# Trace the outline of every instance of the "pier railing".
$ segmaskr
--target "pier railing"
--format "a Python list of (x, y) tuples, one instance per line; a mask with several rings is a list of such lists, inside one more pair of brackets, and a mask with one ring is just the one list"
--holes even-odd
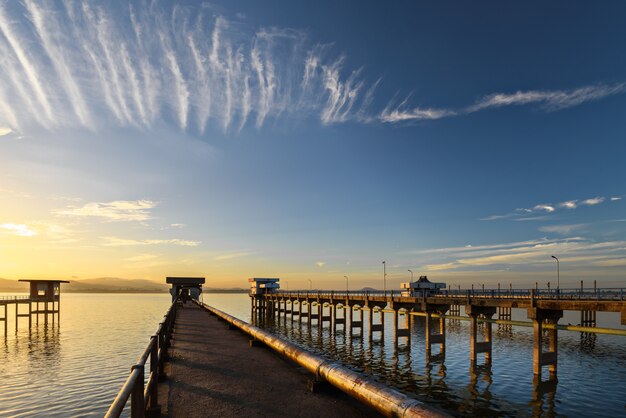
[[(582, 300), (614, 300), (621, 301), (626, 300), (626, 289), (622, 288), (562, 288), (560, 289), (443, 289), (435, 293), (426, 294), (430, 297), (460, 297), (483, 298), (520, 299), (559, 299)], [(300, 291), (285, 291), (281, 290), (271, 294), (279, 296), (292, 297), (325, 298), (376, 297), (384, 297), (391, 298), (402, 297), (403, 291), (397, 290), (382, 291), (378, 290), (360, 291), (324, 291), (320, 290)], [(419, 291), (414, 293), (411, 297), (419, 297), (423, 295)]]
[(31, 297), (27, 295), (22, 295), (20, 296), (0, 296), (0, 301), (8, 301), (27, 300)]
[[(135, 364), (131, 368), (130, 374), (114, 400), (104, 418), (119, 418), (130, 397), (130, 418), (143, 418), (147, 416), (160, 416), (160, 409), (158, 395), (158, 383), (159, 375), (163, 376), (163, 366), (168, 357), (168, 348), (176, 314), (176, 300), (172, 303), (159, 326), (156, 333), (150, 337), (149, 343)], [(146, 381), (145, 370), (149, 359), (149, 373)]]

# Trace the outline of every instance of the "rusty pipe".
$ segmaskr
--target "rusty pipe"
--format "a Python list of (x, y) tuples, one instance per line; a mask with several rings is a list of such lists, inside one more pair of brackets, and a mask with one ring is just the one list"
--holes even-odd
[(438, 418), (449, 417), (449, 415), (380, 383), (374, 381), (337, 363), (324, 359), (281, 338), (260, 329), (217, 309), (200, 302), (195, 303), (238, 328), (269, 347), (303, 367), (313, 374), (320, 380), (325, 381), (388, 417), (425, 418)]

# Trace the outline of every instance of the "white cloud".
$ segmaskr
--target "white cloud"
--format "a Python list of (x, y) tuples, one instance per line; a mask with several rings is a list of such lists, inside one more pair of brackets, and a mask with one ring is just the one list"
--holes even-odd
[(622, 197), (611, 197), (610, 200), (613, 201), (618, 201), (622, 199)]
[(188, 246), (192, 247), (197, 246), (202, 243), (198, 241), (185, 240), (181, 239), (155, 239), (139, 240), (119, 238), (117, 237), (105, 236), (107, 237), (100, 237), (106, 242), (102, 245), (109, 246), (134, 246), (157, 245), (165, 245), (167, 244), (183, 246)]
[(12, 133), (13, 131), (12, 129), (8, 127), (0, 126), (0, 137), (3, 136), (7, 135)]
[(457, 113), (451, 110), (428, 108), (416, 108), (404, 110), (398, 109), (399, 108), (393, 109), (386, 108), (379, 116), (380, 121), (387, 123), (394, 123), (413, 120), (433, 120), (457, 115)]
[(581, 205), (586, 205), (590, 206), (597, 205), (605, 201), (605, 198), (603, 197), (594, 197), (596, 198), (592, 198), (584, 200), (581, 203)]
[(327, 263), (322, 261), (318, 261), (315, 263), (319, 268), (323, 268)]
[(576, 200), (572, 200), (570, 201), (566, 201), (559, 204), (559, 206), (568, 209), (576, 209), (577, 207), (577, 202)]
[(547, 204), (539, 204), (534, 207), (533, 210), (541, 210), (550, 213), (554, 212), (555, 210), (554, 206)]
[(56, 211), (57, 214), (61, 215), (81, 217), (96, 217), (103, 218), (110, 221), (143, 221), (152, 219), (151, 211), (158, 203), (148, 200), (136, 200), (134, 201), (114, 201), (105, 203), (99, 202), (92, 202), (80, 207), (70, 206), (68, 209)]
[(186, 227), (186, 224), (180, 223), (172, 223), (171, 225), (170, 223), (170, 228), (180, 229)]
[(32, 230), (28, 225), (22, 224), (9, 223), (0, 224), (0, 229), (4, 230), (6, 234), (14, 235), (24, 237), (29, 237), (33, 236), (38, 235), (36, 231)]

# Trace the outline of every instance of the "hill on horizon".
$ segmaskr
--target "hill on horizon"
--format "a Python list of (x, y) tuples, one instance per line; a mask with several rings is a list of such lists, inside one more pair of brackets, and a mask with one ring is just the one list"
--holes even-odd
[[(70, 280), (70, 283), (62, 284), (62, 293), (165, 293), (169, 292), (170, 286), (165, 283), (161, 283), (145, 279), (128, 279), (113, 277), (103, 277), (99, 278), (76, 280)], [(0, 278), (0, 292), (7, 293), (28, 293), (28, 284), (16, 280)], [(219, 292), (247, 292), (247, 289), (237, 288), (215, 288), (203, 287), (204, 293)]]

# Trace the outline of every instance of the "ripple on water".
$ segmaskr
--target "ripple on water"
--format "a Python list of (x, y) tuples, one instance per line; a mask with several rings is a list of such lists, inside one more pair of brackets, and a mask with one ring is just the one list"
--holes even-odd
[[(556, 390), (535, 395), (532, 372), (532, 329), (516, 327), (512, 332), (494, 326), (493, 364), (490, 368), (479, 366), (472, 373), (469, 360), (469, 327), (466, 322), (448, 323), (445, 361), (426, 362), (423, 318), (414, 318), (410, 348), (402, 340), (396, 353), (390, 331), (381, 340), (377, 335), (371, 345), (365, 330), (364, 337), (350, 337), (342, 333), (332, 334), (326, 326), (321, 330), (289, 319), (267, 324), (266, 328), (322, 356), (342, 362), (349, 367), (429, 403), (441, 406), (465, 416), (624, 416), (626, 385), (626, 340), (622, 337), (601, 335), (594, 339), (581, 339), (580, 334), (561, 332), (559, 336), (559, 382)], [(30, 333), (21, 326), (18, 334), (10, 333), (0, 344), (0, 375), (7, 384), (0, 385), (0, 417), (77, 417), (100, 416), (104, 414), (128, 375), (130, 368), (147, 344), (169, 304), (169, 295), (71, 295), (63, 295), (63, 315), (61, 328), (45, 327), (41, 322)], [(250, 308), (248, 295), (204, 295), (205, 302), (250, 322)], [(392, 330), (391, 315), (386, 315), (385, 329)]]

